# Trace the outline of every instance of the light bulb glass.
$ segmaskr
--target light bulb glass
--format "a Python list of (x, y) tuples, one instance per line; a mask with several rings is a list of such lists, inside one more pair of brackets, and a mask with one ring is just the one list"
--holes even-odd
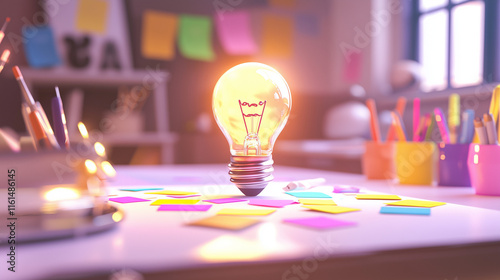
[(266, 156), (271, 155), (276, 139), (284, 127), (289, 116), (292, 103), (290, 90), (285, 80), (280, 73), (271, 67), (260, 63), (250, 62), (235, 66), (222, 75), (215, 86), (212, 103), (214, 116), (216, 121), (229, 143), (231, 155), (236, 156)]

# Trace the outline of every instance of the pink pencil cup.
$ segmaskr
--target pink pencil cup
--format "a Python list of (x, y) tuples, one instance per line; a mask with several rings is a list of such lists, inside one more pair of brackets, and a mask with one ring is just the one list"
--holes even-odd
[(496, 145), (487, 145), (471, 144), (469, 150), (468, 161), (468, 165), (472, 187), (475, 189), (475, 193), (479, 195), (483, 195), (500, 196), (500, 146)]

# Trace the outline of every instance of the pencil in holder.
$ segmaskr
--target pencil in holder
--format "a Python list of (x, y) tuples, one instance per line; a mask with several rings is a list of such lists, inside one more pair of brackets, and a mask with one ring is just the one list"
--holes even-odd
[(470, 178), (467, 163), (470, 144), (450, 144), (440, 143), (438, 149), (439, 149), (438, 172), (438, 186), (463, 186), (467, 187), (471, 186)]
[(471, 144), (469, 148), (468, 161), (468, 167), (470, 175), (471, 184), (474, 189), (476, 194), (483, 195), (500, 196), (500, 161), (498, 160), (500, 156), (500, 146), (496, 145), (487, 145)]
[(394, 160), (395, 150), (395, 146), (394, 142), (383, 142), (365, 141), (365, 152), (362, 158), (362, 164), (363, 174), (369, 179), (394, 179), (396, 176)]
[(396, 154), (395, 158), (396, 166), (396, 173), (400, 184), (419, 185), (432, 185), (434, 178), (434, 166), (436, 146), (434, 142), (396, 142)]

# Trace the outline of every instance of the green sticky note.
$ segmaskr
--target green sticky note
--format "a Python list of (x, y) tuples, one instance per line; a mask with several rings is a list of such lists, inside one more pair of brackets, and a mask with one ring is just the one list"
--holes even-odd
[(180, 20), (180, 25), (178, 33), (178, 41), (180, 52), (185, 58), (207, 61), (212, 61), (215, 57), (212, 47), (212, 19), (207, 16), (181, 15)]

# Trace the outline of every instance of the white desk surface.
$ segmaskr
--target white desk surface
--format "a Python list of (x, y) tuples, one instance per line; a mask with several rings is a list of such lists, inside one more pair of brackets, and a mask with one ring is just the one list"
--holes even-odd
[[(293, 263), (301, 265), (315, 257), (328, 255), (328, 259), (338, 259), (361, 255), (365, 256), (393, 250), (411, 250), (419, 248), (458, 246), (489, 243), (496, 246), (496, 253), (500, 252), (500, 197), (475, 196), (471, 188), (457, 187), (402, 186), (380, 181), (369, 181), (360, 175), (275, 166), (275, 180), (257, 198), (279, 198), (294, 199), (280, 190), (291, 180), (325, 177), (330, 187), (319, 187), (312, 190), (330, 193), (334, 184), (349, 184), (361, 187), (362, 191), (381, 192), (445, 202), (449, 204), (433, 208), (431, 216), (387, 215), (379, 214), (380, 207), (387, 201), (358, 201), (352, 195), (332, 194), (335, 202), (341, 206), (361, 208), (362, 211), (335, 215), (310, 211), (298, 205), (289, 205), (268, 216), (258, 217), (262, 222), (249, 228), (236, 232), (224, 230), (191, 226), (185, 226), (187, 222), (214, 215), (221, 208), (259, 208), (255, 206), (249, 206), (245, 202), (215, 205), (207, 212), (156, 212), (157, 206), (150, 206), (148, 202), (124, 204), (113, 203), (125, 211), (126, 217), (117, 227), (109, 231), (84, 237), (18, 245), (18, 270), (15, 274), (7, 271), (5, 263), (0, 271), (0, 279), (25, 279), (52, 278), (59, 275), (65, 278), (83, 272), (109, 272), (120, 269), (129, 268), (145, 273), (166, 273), (183, 270), (194, 273), (182, 279), (195, 279), (196, 271), (214, 267), (257, 264), (262, 268), (269, 264), (286, 262), (285, 269), (278, 273), (282, 279), (303, 279), (294, 274), (286, 274)], [(207, 197), (230, 195), (244, 198), (235, 187), (228, 182), (227, 167), (223, 165), (177, 165), (173, 166), (125, 166), (116, 168), (119, 174), (116, 181), (111, 183), (111, 192), (121, 186), (164, 186), (168, 189), (179, 190), (195, 190)], [(322, 216), (358, 222), (358, 226), (321, 231), (303, 228), (283, 223), (283, 219), (288, 218)], [(327, 265), (321, 266), (322, 259), (316, 259), (319, 268), (307, 273), (308, 276), (318, 276)], [(119, 192), (120, 195), (147, 197), (152, 196), (130, 192)], [(251, 267), (241, 271), (245, 276), (255, 272)], [(205, 271), (198, 278), (211, 279)], [(0, 247), (4, 260), (6, 247)], [(451, 280), (455, 276), (462, 280), (459, 275), (447, 275)]]

